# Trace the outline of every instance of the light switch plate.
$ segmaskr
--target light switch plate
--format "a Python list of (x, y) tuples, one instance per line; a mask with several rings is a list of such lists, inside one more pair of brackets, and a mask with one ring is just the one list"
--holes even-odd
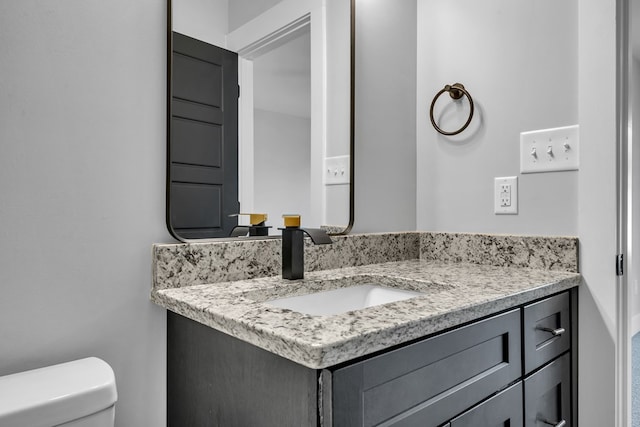
[(325, 157), (324, 180), (325, 185), (349, 184), (350, 180), (350, 155), (344, 155), (346, 156)]
[(520, 133), (520, 169), (521, 173), (530, 173), (556, 171), (563, 171), (578, 170), (579, 166), (579, 125), (525, 132)]
[(514, 177), (498, 177), (494, 178), (494, 214), (518, 214), (518, 182), (517, 177), (513, 176)]

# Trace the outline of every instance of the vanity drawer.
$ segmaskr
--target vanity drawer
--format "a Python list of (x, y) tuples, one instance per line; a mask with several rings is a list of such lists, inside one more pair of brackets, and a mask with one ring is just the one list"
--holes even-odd
[(570, 298), (569, 292), (563, 293), (524, 307), (523, 334), (523, 347), (525, 374), (529, 373), (570, 349), (571, 341)]
[(571, 399), (571, 366), (570, 353), (567, 353), (544, 367), (524, 380), (524, 399), (525, 427), (557, 426), (572, 427), (571, 418), (572, 414)]
[(521, 347), (520, 310), (513, 310), (470, 325), (444, 333), (334, 371), (332, 377), (333, 426), (371, 426), (381, 424), (387, 426), (438, 426), (521, 376)]
[(523, 426), (523, 392), (522, 381), (501, 392), (452, 420), (450, 424), (451, 427), (507, 426)]

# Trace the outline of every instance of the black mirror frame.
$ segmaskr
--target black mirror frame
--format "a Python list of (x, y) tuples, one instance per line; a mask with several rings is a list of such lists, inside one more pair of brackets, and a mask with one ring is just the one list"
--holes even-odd
[[(204, 239), (187, 239), (178, 235), (173, 228), (171, 221), (170, 192), (171, 183), (170, 174), (171, 166), (170, 162), (171, 156), (171, 123), (172, 75), (173, 64), (172, 59), (173, 46), (172, 37), (172, 0), (167, 0), (167, 54), (166, 119), (166, 168), (165, 209), (165, 220), (167, 229), (172, 237), (181, 242), (186, 243), (228, 240), (224, 238)], [(339, 232), (327, 234), (336, 236), (349, 234), (353, 228), (355, 216), (355, 93), (355, 42), (356, 37), (355, 30), (356, 0), (350, 0), (350, 103), (349, 132), (350, 160), (349, 209), (349, 222), (345, 229)], [(263, 236), (244, 239), (251, 239), (280, 238), (280, 236)], [(237, 239), (229, 237), (228, 241)]]

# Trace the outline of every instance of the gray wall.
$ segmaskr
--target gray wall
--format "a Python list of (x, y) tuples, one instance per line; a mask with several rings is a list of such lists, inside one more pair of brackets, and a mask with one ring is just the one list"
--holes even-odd
[(616, 3), (597, 0), (581, 0), (579, 8), (579, 65), (578, 82), (581, 143), (579, 183), (578, 190), (578, 235), (580, 239), (580, 269), (584, 279), (579, 298), (579, 391), (580, 425), (587, 427), (614, 425), (616, 405), (616, 278), (611, 261), (617, 252), (616, 241), (616, 125)]
[[(431, 0), (418, 0), (418, 63), (417, 218), (418, 230), (567, 235), (577, 234), (577, 194), (578, 172), (520, 174), (520, 132), (578, 124), (577, 64), (577, 45), (578, 39), (577, 0), (553, 1), (495, 0), (486, 1), (462, 0), (454, 3)], [(444, 85), (462, 82), (474, 98), (476, 109), (472, 125), (458, 136), (449, 137), (438, 134), (429, 121), (429, 107), (434, 96)], [(494, 177), (518, 176), (519, 215), (494, 215)], [(435, 115), (443, 118), (440, 126), (448, 130), (459, 128), (468, 115), (468, 111), (454, 111), (449, 96), (440, 96)]]
[(81, 0), (9, 0), (0, 2), (0, 195), (0, 287), (0, 375), (93, 355), (105, 359), (115, 370), (119, 394), (117, 426), (161, 426), (165, 424), (165, 311), (149, 302), (151, 253), (151, 243), (169, 240), (164, 224), (166, 4), (153, 0), (96, 2)]
[(172, 0), (172, 27), (174, 31), (181, 33), (217, 46), (226, 47), (226, 36), (228, 32), (228, 10), (229, 6), (227, 0)]
[(228, 14), (229, 32), (233, 31), (269, 9), (274, 6), (282, 0), (230, 0), (228, 3)]
[(254, 130), (255, 134), (254, 159), (254, 211), (265, 212), (269, 215), (268, 225), (273, 226), (269, 234), (280, 234), (277, 228), (283, 226), (282, 214), (301, 214), (303, 224), (308, 224), (311, 215), (309, 190), (310, 184), (310, 119), (277, 112), (254, 109)]
[(387, 0), (357, 1), (356, 44), (356, 115), (355, 180), (355, 219), (354, 232), (391, 231), (416, 230), (416, 32), (416, 0), (391, 1)]

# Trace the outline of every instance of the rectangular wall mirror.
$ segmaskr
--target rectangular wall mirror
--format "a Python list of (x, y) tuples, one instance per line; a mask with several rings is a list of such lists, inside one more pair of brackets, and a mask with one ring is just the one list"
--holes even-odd
[[(167, 158), (167, 226), (172, 236), (182, 241), (216, 238), (250, 238), (257, 233), (278, 236), (283, 214), (301, 214), (304, 227), (321, 227), (334, 234), (348, 233), (353, 224), (353, 24), (353, 0), (168, 0)], [(269, 215), (264, 228), (250, 226), (260, 217), (234, 216), (240, 213), (263, 213)]]

